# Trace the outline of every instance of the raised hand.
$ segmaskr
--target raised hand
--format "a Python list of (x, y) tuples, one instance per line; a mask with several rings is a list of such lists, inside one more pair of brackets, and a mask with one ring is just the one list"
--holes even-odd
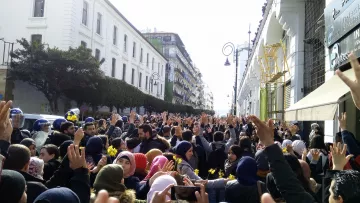
[(162, 167), (161, 171), (166, 172), (173, 171), (174, 167), (174, 161), (170, 160), (172, 161), (167, 161), (163, 168)]
[(12, 101), (4, 102), (6, 101), (1, 101), (0, 104), (0, 140), (4, 140), (5, 141), (10, 142), (11, 138), (12, 130), (12, 126), (11, 121), (9, 118), (10, 108), (12, 104)]
[(80, 128), (75, 132), (74, 139), (74, 144), (76, 145), (80, 145), (80, 143), (84, 136), (84, 132), (82, 128)]
[(67, 152), (68, 158), (70, 163), (69, 165), (71, 169), (76, 170), (74, 169), (83, 168), (81, 167), (87, 168), (87, 165), (85, 157), (85, 148), (82, 148), (80, 154), (79, 146), (77, 145), (72, 144), (68, 147)]
[(111, 118), (110, 123), (111, 126), (115, 126), (120, 117), (120, 115), (118, 114), (112, 114)]
[(131, 111), (129, 121), (130, 123), (134, 123), (135, 121), (136, 115), (135, 111)]
[(350, 63), (352, 68), (355, 73), (355, 77), (356, 77), (355, 81), (350, 80), (347, 76), (346, 76), (339, 70), (336, 71), (336, 73), (339, 77), (350, 89), (355, 106), (360, 110), (360, 65), (358, 61), (356, 56), (352, 53), (349, 56)]
[(341, 142), (337, 143), (333, 146), (330, 146), (330, 149), (332, 157), (333, 166), (333, 170), (343, 170), (344, 167), (353, 155), (350, 155), (346, 156), (347, 145), (345, 143), (343, 147), (341, 147)]
[(257, 134), (262, 144), (264, 144), (266, 147), (271, 145), (274, 144), (274, 140), (273, 139), (274, 133), (272, 128), (273, 124), (273, 122), (270, 118), (267, 123), (268, 124), (266, 124), (260, 120), (260, 119), (253, 115), (249, 116), (249, 117), (256, 126), (257, 128)]
[(346, 112), (343, 112), (340, 117), (338, 117), (339, 124), (342, 131), (346, 130), (346, 125), (347, 127), (346, 123), (347, 119), (346, 121)]

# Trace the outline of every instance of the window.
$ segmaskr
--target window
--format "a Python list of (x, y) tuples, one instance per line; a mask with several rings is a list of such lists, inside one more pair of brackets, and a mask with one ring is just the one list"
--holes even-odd
[(124, 52), (127, 52), (127, 36), (125, 33), (124, 38)]
[(100, 61), (100, 50), (99, 49), (95, 49), (95, 59), (98, 61)]
[(33, 34), (35, 35), (31, 35), (31, 43), (36, 43), (41, 44), (42, 42), (42, 35), (38, 34)]
[(140, 55), (140, 61), (142, 64), (143, 60), (143, 48), (141, 48)]
[(160, 71), (160, 63), (158, 63), (158, 70), (157, 72), (159, 75)]
[(142, 86), (142, 73), (140, 71), (139, 78), (139, 88), (143, 87)]
[(146, 91), (148, 88), (148, 76), (146, 76), (146, 80), (145, 83), (146, 81), (145, 86)]
[(44, 8), (45, 0), (35, 0), (34, 3), (34, 11), (33, 16), (36, 17), (44, 17)]
[(164, 70), (164, 65), (162, 65), (161, 72), (161, 76), (163, 76)]
[(136, 54), (136, 42), (133, 42), (133, 58), (135, 58)]
[(123, 64), (123, 73), (122, 80), (125, 81), (126, 81), (126, 64)]
[(113, 31), (113, 45), (117, 45), (117, 28), (118, 27), (114, 26)]
[(131, 84), (134, 85), (134, 81), (135, 77), (134, 79), (135, 74), (135, 70), (136, 69), (132, 68), (132, 73), (131, 80)]
[(111, 76), (114, 77), (115, 77), (116, 71), (115, 73), (116, 69), (116, 59), (114, 58), (112, 58), (112, 69)]
[(152, 58), (152, 70), (154, 70), (154, 62), (155, 64), (154, 58)]
[(85, 0), (83, 3), (83, 7), (82, 20), (82, 24), (87, 26), (88, 12), (88, 4)]
[(149, 53), (147, 53), (146, 66), (149, 67)]
[(101, 35), (101, 30), (102, 16), (99, 12), (97, 15), (97, 26), (96, 33), (100, 35)]
[(81, 41), (81, 46), (85, 47), (86, 48), (87, 47), (87, 43), (85, 41)]

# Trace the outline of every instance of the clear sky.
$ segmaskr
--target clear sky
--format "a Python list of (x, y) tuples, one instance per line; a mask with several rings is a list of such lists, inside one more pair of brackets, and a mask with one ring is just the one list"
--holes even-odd
[[(182, 40), (193, 61), (203, 74), (203, 79), (209, 86), (214, 95), (214, 110), (219, 114), (226, 114), (230, 108), (231, 98), (235, 77), (235, 65), (224, 67), (226, 58), (222, 53), (222, 46), (229, 41), (235, 44), (242, 44), (248, 40), (248, 34), (249, 24), (251, 24), (251, 41), (254, 37), (254, 34), (262, 17), (262, 6), (266, 0), (224, 0), (220, 1), (216, 0), (145, 0), (110, 0), (129, 21), (140, 31), (148, 29), (162, 31), (178, 33)], [(237, 80), (241, 81), (241, 77)]]

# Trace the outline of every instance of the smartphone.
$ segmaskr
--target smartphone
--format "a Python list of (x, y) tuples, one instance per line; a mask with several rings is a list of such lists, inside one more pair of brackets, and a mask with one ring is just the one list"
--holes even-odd
[(185, 200), (190, 202), (191, 201), (197, 201), (195, 194), (195, 193), (197, 190), (200, 194), (200, 187), (196, 186), (175, 186), (171, 188), (171, 189), (172, 196), (175, 196), (176, 200)]

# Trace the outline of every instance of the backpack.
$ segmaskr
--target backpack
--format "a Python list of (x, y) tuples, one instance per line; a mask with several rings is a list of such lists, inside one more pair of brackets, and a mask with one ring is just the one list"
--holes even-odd
[(224, 172), (224, 168), (225, 162), (227, 158), (227, 154), (225, 152), (225, 144), (220, 147), (222, 148), (216, 148), (216, 146), (213, 142), (211, 145), (212, 149), (212, 152), (209, 154), (208, 159), (208, 165), (209, 169), (214, 169), (217, 171), (213, 174), (209, 174), (209, 177), (217, 179), (216, 178), (218, 177), (218, 173), (221, 169), (223, 173)]

